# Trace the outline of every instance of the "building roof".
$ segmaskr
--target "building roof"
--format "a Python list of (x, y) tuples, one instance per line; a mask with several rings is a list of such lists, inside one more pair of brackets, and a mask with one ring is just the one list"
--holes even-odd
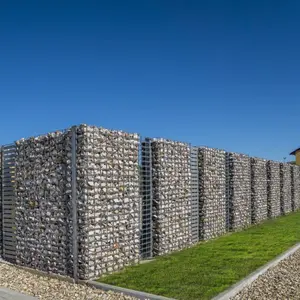
[(296, 152), (300, 151), (300, 147), (294, 150), (294, 151), (289, 154), (291, 155), (295, 155), (296, 153)]

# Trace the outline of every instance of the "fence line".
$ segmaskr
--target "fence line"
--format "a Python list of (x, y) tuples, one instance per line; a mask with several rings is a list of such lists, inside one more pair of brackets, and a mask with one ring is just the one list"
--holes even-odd
[(230, 231), (240, 230), (261, 221), (300, 209), (300, 167), (206, 147), (194, 147), (189, 144), (163, 139), (146, 138), (141, 143), (138, 135), (91, 126), (79, 125), (66, 130), (18, 141), (14, 144), (2, 147), (1, 163), (0, 232), (0, 252), (4, 259), (39, 270), (71, 276), (76, 279), (89, 279), (120, 270), (125, 266), (138, 263), (140, 259), (147, 259), (189, 247), (201, 240), (211, 239)]

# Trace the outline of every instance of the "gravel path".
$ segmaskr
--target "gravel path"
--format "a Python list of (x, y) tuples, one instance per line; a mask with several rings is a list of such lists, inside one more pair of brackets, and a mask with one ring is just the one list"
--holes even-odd
[(266, 273), (262, 275), (249, 286), (247, 287), (234, 297), (230, 299), (235, 300), (248, 299), (246, 300), (255, 299), (259, 300), (294, 299), (300, 299), (300, 249), (293, 254), (279, 263), (278, 265), (274, 267), (269, 269)]
[(111, 300), (134, 300), (135, 298), (111, 292), (106, 292), (82, 285), (74, 284), (60, 280), (34, 274), (4, 263), (0, 263), (0, 286), (29, 295), (34, 296), (41, 300), (96, 300), (100, 299)]

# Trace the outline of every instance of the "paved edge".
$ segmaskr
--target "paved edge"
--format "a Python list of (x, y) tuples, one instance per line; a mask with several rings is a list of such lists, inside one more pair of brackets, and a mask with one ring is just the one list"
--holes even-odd
[(38, 300), (38, 298), (21, 293), (17, 292), (16, 291), (5, 288), (0, 288), (0, 299), (11, 300), (15, 299), (16, 300)]
[(239, 293), (239, 292), (254, 281), (261, 275), (262, 275), (268, 271), (271, 267), (275, 267), (279, 262), (285, 259), (291, 255), (295, 252), (300, 248), (300, 242), (285, 252), (278, 256), (274, 259), (265, 265), (259, 268), (246, 277), (215, 297), (211, 299), (214, 300), (227, 300)]
[(85, 281), (89, 286), (106, 291), (111, 291), (119, 293), (121, 293), (124, 295), (132, 296), (137, 298), (141, 300), (147, 300), (145, 299), (154, 300), (176, 300), (172, 298), (168, 298), (161, 296), (152, 294), (134, 290), (129, 289), (111, 285), (102, 283), (101, 282), (91, 281)]

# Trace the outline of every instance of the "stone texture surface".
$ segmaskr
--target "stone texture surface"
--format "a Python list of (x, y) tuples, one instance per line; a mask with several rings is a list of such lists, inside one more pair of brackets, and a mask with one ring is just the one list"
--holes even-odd
[(226, 232), (227, 205), (226, 204), (226, 155), (224, 150), (212, 149), (214, 148), (201, 147), (203, 148), (199, 148), (199, 221), (199, 231), (200, 239), (206, 240), (214, 238), (223, 234)]
[(40, 300), (112, 300), (124, 300), (135, 299), (135, 298), (111, 292), (106, 292), (83, 285), (74, 284), (57, 279), (37, 275), (15, 267), (11, 265), (0, 263), (0, 286), (32, 296), (33, 296)]
[(281, 211), (283, 215), (292, 211), (292, 201), (291, 174), (291, 167), (290, 165), (285, 163), (281, 163), (280, 170), (281, 168)]
[(259, 158), (251, 158), (251, 193), (252, 215), (252, 223), (258, 223), (263, 221), (267, 219), (268, 215), (267, 189), (267, 161), (263, 159)]
[(292, 196), (291, 194), (292, 200), (292, 210), (295, 211), (299, 209), (300, 207), (300, 167), (296, 165), (292, 165), (291, 167), (291, 171), (292, 189)]
[[(76, 130), (77, 147), (76, 151), (78, 224), (78, 263), (79, 277), (83, 279), (92, 278), (118, 270), (127, 265), (139, 262), (139, 212), (140, 208), (139, 187), (138, 152), (139, 136), (135, 134), (130, 134), (120, 131), (114, 131), (96, 127), (80, 125)], [(16, 173), (16, 193), (17, 197), (16, 214), (17, 263), (40, 270), (71, 276), (73, 268), (72, 250), (73, 230), (72, 226), (71, 175), (71, 131), (67, 130), (19, 141), (17, 142)]]
[(94, 278), (106, 273), (117, 271), (127, 265), (139, 262), (140, 237), (140, 210), (139, 177), (138, 159), (139, 147), (139, 135), (118, 131), (114, 131), (96, 127), (86, 126), (80, 126), (78, 130), (78, 153), (77, 157), (78, 169), (77, 185), (78, 189), (78, 209), (80, 213), (80, 219), (79, 230), (80, 234), (79, 249), (79, 270), (81, 278)]
[(192, 243), (191, 224), (191, 202), (190, 191), (191, 181), (190, 158), (190, 147), (188, 144), (162, 139), (156, 139), (151, 142), (152, 152), (152, 161), (153, 169), (152, 173), (153, 179), (153, 249), (154, 255), (161, 255), (185, 248)]
[(237, 230), (242, 229), (251, 225), (251, 178), (250, 157), (247, 155), (236, 153), (229, 152), (227, 155), (227, 171), (228, 177), (227, 179), (229, 213), (229, 229), (233, 230)]
[(71, 168), (70, 163), (71, 149), (70, 142), (70, 131), (65, 133), (60, 132), (51, 133), (41, 136), (24, 140), (20, 140), (16, 143), (17, 147), (16, 163), (16, 260), (18, 264), (45, 271), (67, 275), (71, 274), (72, 269), (72, 265), (70, 260), (72, 239), (71, 228), (70, 207), (71, 203), (70, 198), (70, 172)]
[(239, 300), (245, 299), (250, 300), (263, 300), (286, 299), (300, 299), (300, 252), (299, 250), (287, 258), (283, 260), (277, 265), (274, 267), (269, 269), (266, 273), (262, 275), (250, 285), (241, 291), (241, 292), (230, 299)]
[(268, 198), (268, 215), (270, 218), (279, 216), (281, 215), (280, 196), (280, 163), (278, 162), (272, 161), (268, 161), (267, 164), (267, 168)]

